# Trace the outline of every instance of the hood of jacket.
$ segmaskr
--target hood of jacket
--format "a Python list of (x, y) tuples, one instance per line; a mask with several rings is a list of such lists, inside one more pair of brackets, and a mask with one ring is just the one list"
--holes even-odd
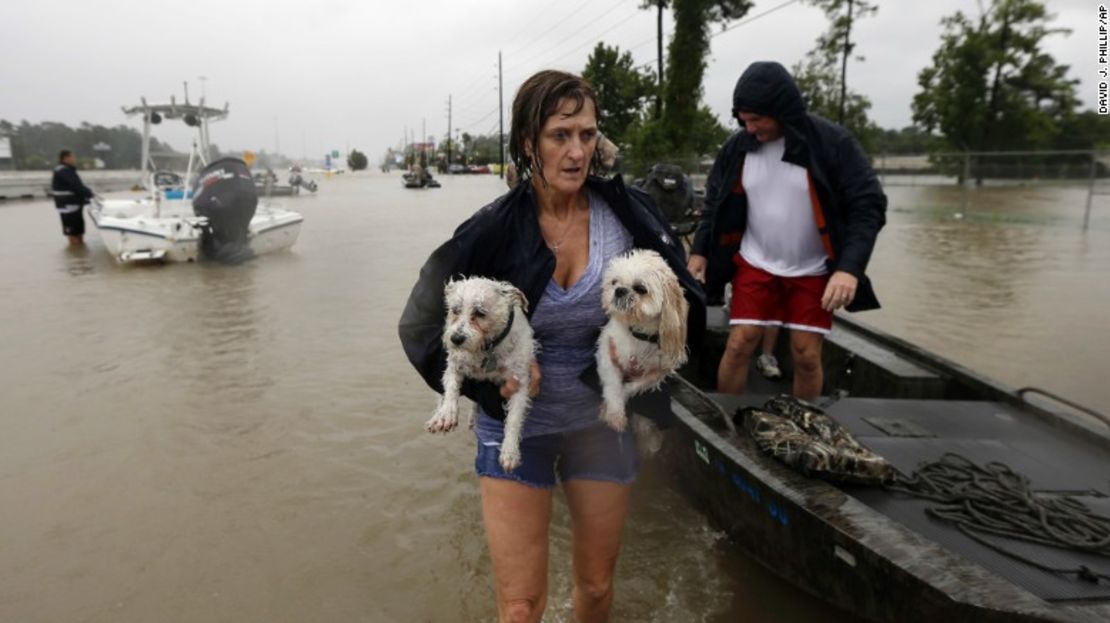
[(733, 116), (746, 112), (772, 117), (785, 125), (793, 126), (805, 118), (806, 110), (804, 99), (800, 90), (791, 75), (780, 63), (768, 61), (754, 62), (745, 70), (737, 82), (733, 95)]

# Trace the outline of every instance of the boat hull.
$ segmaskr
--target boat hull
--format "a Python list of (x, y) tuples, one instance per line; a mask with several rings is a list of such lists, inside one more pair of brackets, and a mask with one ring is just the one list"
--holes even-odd
[[(904, 622), (948, 620), (996, 622), (1071, 620), (1098, 620), (1055, 618), (1041, 611), (1043, 603), (1000, 581), (991, 591), (998, 603), (977, 603), (976, 586), (997, 583), (988, 573), (939, 548), (913, 532), (883, 518), (834, 486), (799, 475), (763, 456), (749, 439), (726, 441), (724, 431), (716, 431), (688, 407), (694, 401), (676, 388), (675, 412), (679, 422), (669, 434), (665, 459), (674, 467), (679, 487), (704, 514), (738, 546), (768, 569), (806, 591), (845, 610), (871, 620)], [(946, 583), (968, 601), (960, 601), (938, 587), (937, 582)], [(1030, 611), (1023, 615), (1012, 608), (1025, 602)]]
[[(745, 552), (787, 581), (854, 614), (877, 621), (1110, 621), (1110, 598), (1076, 596), (1046, 600), (1028, 589), (1029, 575), (1020, 582), (997, 573), (998, 566), (983, 565), (990, 555), (971, 550), (972, 544), (941, 538), (921, 526), (889, 513), (891, 494), (880, 490), (830, 483), (805, 476), (759, 451), (754, 442), (726, 422), (739, 406), (760, 404), (774, 388), (749, 384), (750, 396), (734, 397), (707, 393), (685, 378), (670, 382), (676, 424), (668, 436), (664, 458), (673, 469), (677, 487)], [(888, 418), (920, 423), (912, 413), (927, 407), (936, 419), (924, 421), (938, 442), (949, 438), (943, 422), (959, 422), (963, 436), (952, 441), (970, 454), (983, 447), (1001, 452), (1019, 430), (1048, 425), (1056, 429), (1061, 449), (1072, 442), (1071, 465), (1057, 465), (1058, 472), (1075, 471), (1080, 450), (1096, 459), (1110, 446), (1106, 433), (1032, 408), (1004, 387), (971, 374), (945, 360), (871, 330), (838, 320), (838, 328), (827, 342), (828, 376), (853, 396), (833, 403), (828, 412), (844, 425), (869, 407)], [(893, 437), (883, 442), (885, 450), (935, 442)], [(862, 442), (878, 443), (882, 435), (852, 422)], [(714, 361), (695, 361), (685, 371), (697, 380), (697, 369), (715, 371)], [(1024, 437), (1032, 443), (1048, 444), (1042, 432)], [(722, 343), (727, 326), (709, 340)], [(1000, 421), (1010, 422), (1007, 434), (996, 428)], [(981, 427), (976, 434), (976, 422), (987, 422), (984, 442)], [(1048, 453), (1065, 457), (1067, 450), (1052, 449)], [(1023, 446), (1020, 456), (1032, 456), (1033, 450)], [(1085, 482), (1075, 488), (1096, 487)], [(719, 352), (721, 343), (707, 349)]]
[[(159, 217), (144, 215), (142, 210), (134, 208), (142, 202), (132, 202), (131, 216), (121, 213), (118, 206), (114, 215), (112, 209), (88, 208), (89, 216), (108, 252), (120, 263), (131, 263), (151, 261), (172, 262), (192, 262), (200, 259), (200, 236), (196, 217), (182, 214)], [(251, 221), (249, 236), (251, 250), (257, 255), (273, 253), (290, 249), (298, 239), (303, 218), (300, 214), (286, 210), (268, 209), (259, 210)]]

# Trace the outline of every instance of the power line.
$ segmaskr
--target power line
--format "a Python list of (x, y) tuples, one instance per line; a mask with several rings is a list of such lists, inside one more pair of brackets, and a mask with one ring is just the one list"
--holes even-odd
[[(506, 48), (510, 47), (520, 39), (521, 35), (528, 33), (527, 28), (518, 28), (515, 36), (507, 42), (504, 46)], [(552, 0), (551, 2), (544, 6), (544, 8), (538, 12), (538, 16), (544, 15), (548, 10), (558, 3), (562, 2), (564, 0)], [(532, 37), (531, 42), (535, 42), (536, 38)], [(528, 20), (530, 22), (539, 20)]]
[[(512, 66), (505, 68), (504, 73), (515, 77), (522, 76), (524, 72), (519, 71), (522, 67), (548, 64), (561, 60), (588, 45), (594, 44), (603, 36), (628, 23), (631, 18), (642, 11), (638, 7), (631, 12), (597, 34), (587, 37), (585, 41), (561, 53), (557, 56), (541, 62), (536, 61), (566, 45), (565, 40), (540, 52), (529, 55), (522, 60), (516, 61)], [(533, 43), (540, 41), (542, 37), (564, 23), (576, 14), (587, 2), (578, 5), (567, 15), (532, 39), (530, 43), (521, 48), (516, 53), (525, 50)], [(456, 99), (462, 103), (481, 91), (476, 91), (475, 87), (480, 86), (484, 81), (478, 80), (460, 93)], [(589, 19), (589, 23), (603, 19), (622, 5), (623, 1), (619, 0), (599, 14)], [(472, 104), (463, 104), (460, 108), (474, 108), (479, 102)]]
[(589, 4), (590, 0), (584, 0), (582, 3), (576, 6), (565, 16), (550, 27), (539, 34), (531, 37), (530, 41), (521, 48), (515, 51), (516, 54), (520, 54), (524, 50), (541, 40), (543, 36), (549, 33), (572, 17), (576, 15), (581, 8)]
[(484, 121), (492, 115), (498, 111), (499, 107), (496, 106), (487, 113), (480, 118), (473, 122), (468, 124), (457, 126), (460, 128), (464, 128), (469, 129)]
[[(788, 0), (763, 12), (740, 21), (712, 35), (708, 38), (712, 39), (771, 14), (791, 5), (801, 1), (802, 0)], [(627, 49), (631, 51), (656, 40), (653, 36)], [(637, 67), (648, 68), (655, 63), (655, 59), (637, 65)]]
[[(556, 45), (550, 47), (542, 52), (527, 57), (523, 60), (519, 60), (513, 65), (505, 69), (506, 72), (510, 72), (519, 67), (527, 63), (532, 62), (542, 57), (555, 50), (566, 42), (564, 41)], [(590, 22), (599, 20), (607, 15), (620, 6), (623, 0), (619, 0), (614, 4), (600, 14), (590, 19)], [(548, 29), (545, 33), (550, 31), (552, 29)], [(540, 39), (537, 36), (536, 40)]]
[[(516, 55), (527, 49), (532, 45), (538, 42), (542, 37), (550, 32), (572, 17), (578, 14), (579, 9), (589, 4), (590, 0), (584, 0), (582, 3), (574, 7), (568, 14), (538, 35), (532, 36), (528, 42), (521, 48), (515, 51)], [(462, 89), (452, 89), (460, 92), (460, 100), (464, 99), (468, 96), (475, 86), (481, 83), (481, 74), (479, 73), (469, 80), (465, 82), (459, 83)], [(521, 27), (506, 46), (519, 39), (521, 35), (527, 33), (527, 29)], [(539, 15), (541, 15), (561, 0), (554, 0), (546, 5)]]
[[(590, 36), (583, 42), (542, 63), (548, 64), (561, 60), (586, 46), (599, 41), (601, 37), (626, 24), (636, 14), (642, 10), (638, 8), (632, 13), (627, 15), (598, 34)], [(715, 33), (708, 38), (712, 39), (774, 13), (802, 0), (787, 0), (762, 12), (737, 22)], [(575, 15), (589, 0), (585, 1), (574, 8), (564, 17), (535, 37), (520, 50), (524, 50)], [(518, 61), (506, 70), (506, 74), (540, 58), (557, 49), (566, 42), (565, 41), (538, 54), (531, 55), (524, 60)], [(623, 49), (630, 52), (656, 41), (657, 36), (653, 36)], [(494, 108), (473, 123), (461, 127), (472, 128), (496, 112), (498, 108)], [(619, 1), (591, 20), (596, 21), (608, 15), (620, 5)], [(637, 68), (651, 69), (656, 59), (635, 65)], [(482, 84), (483, 80), (478, 80), (468, 91), (473, 92), (473, 87)], [(472, 110), (478, 101), (465, 107)], [(511, 74), (515, 77), (521, 74)]]
[(579, 45), (560, 56), (548, 60), (543, 63), (547, 64), (553, 63), (558, 61), (588, 45), (601, 42), (601, 37), (620, 27), (628, 24), (631, 17), (641, 11), (638, 8), (634, 13), (630, 14), (614, 24), (609, 28), (596, 35), (592, 38)]
[(741, 26), (745, 25), (795, 3), (799, 2), (801, 0), (788, 0), (780, 4), (759, 14), (738, 22), (718, 32), (711, 35), (710, 39), (714, 38)]
[[(478, 113), (487, 108), (489, 104), (486, 100), (490, 95), (486, 95), (481, 98), (473, 100), (466, 105), (460, 106), (456, 103), (455, 107), (457, 114), (462, 117), (470, 116), (474, 113)], [(490, 88), (491, 93), (496, 91), (496, 86)], [(457, 102), (459, 98), (455, 97)]]
[(487, 69), (483, 69), (483, 73), (476, 75), (460, 92), (459, 99), (463, 100), (480, 92), (480, 87), (486, 84), (482, 78)]

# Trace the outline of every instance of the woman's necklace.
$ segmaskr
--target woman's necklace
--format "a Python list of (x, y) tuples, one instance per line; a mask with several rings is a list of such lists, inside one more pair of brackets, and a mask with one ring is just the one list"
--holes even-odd
[(545, 242), (551, 251), (557, 254), (565, 241), (576, 218), (578, 208), (576, 205), (567, 220), (567, 223), (559, 239), (555, 243), (548, 242), (545, 237)]

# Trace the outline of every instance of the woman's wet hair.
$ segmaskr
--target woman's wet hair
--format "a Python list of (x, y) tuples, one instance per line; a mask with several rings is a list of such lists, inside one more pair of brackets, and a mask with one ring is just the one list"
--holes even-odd
[[(578, 114), (587, 100), (592, 101), (596, 115), (599, 110), (596, 94), (591, 84), (583, 78), (566, 72), (545, 69), (533, 75), (521, 85), (513, 101), (509, 147), (511, 159), (522, 182), (536, 175), (546, 184), (543, 174), (543, 163), (538, 148), (542, 131), (548, 118), (558, 113), (561, 104), (566, 100), (573, 101), (575, 105), (572, 114)], [(589, 167), (589, 174), (595, 174), (600, 170), (599, 150), (595, 149)], [(533, 156), (528, 155), (527, 146), (532, 146)]]

